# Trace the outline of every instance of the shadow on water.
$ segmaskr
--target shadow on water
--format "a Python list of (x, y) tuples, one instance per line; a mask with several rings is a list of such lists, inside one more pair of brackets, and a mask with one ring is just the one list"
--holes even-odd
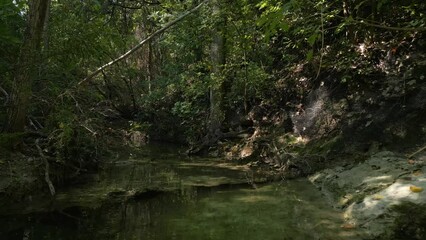
[(154, 154), (140, 153), (118, 161), (106, 167), (104, 172), (98, 176), (90, 183), (75, 189), (71, 189), (59, 194), (54, 201), (47, 203), (42, 201), (25, 206), (20, 210), (2, 210), (3, 214), (0, 218), (0, 229), (1, 239), (45, 239), (49, 240), (104, 239), (134, 239), (138, 240), (171, 239), (181, 240), (188, 239), (248, 239), (356, 239), (357, 232), (342, 230), (342, 215), (323, 201), (318, 191), (307, 180), (300, 180), (269, 184), (247, 184), (254, 179), (248, 179), (248, 169), (228, 164), (217, 159), (190, 159), (168, 152), (161, 151), (164, 155), (158, 153), (158, 148)]

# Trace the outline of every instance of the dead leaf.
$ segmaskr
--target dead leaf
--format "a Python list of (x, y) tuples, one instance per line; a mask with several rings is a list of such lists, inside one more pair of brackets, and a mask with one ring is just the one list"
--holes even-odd
[(375, 195), (371, 198), (374, 200), (380, 200), (384, 198), (384, 196), (380, 195)]
[(351, 223), (346, 223), (342, 225), (341, 224), (341, 228), (348, 230), (355, 229), (356, 227), (356, 225)]
[(410, 191), (417, 193), (424, 191), (423, 190), (423, 188), (421, 187), (413, 186), (408, 187), (410, 188)]

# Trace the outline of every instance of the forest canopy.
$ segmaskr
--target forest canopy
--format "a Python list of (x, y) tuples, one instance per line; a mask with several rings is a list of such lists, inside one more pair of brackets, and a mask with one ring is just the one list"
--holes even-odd
[[(363, 0), (328, 1), (298, 0), (209, 0), (205, 1), (191, 0), (28, 0), (0, 0), (0, 111), (0, 148), (12, 150), (42, 148), (43, 152), (66, 168), (96, 165), (94, 160), (116, 136), (130, 137), (136, 130), (152, 140), (170, 141), (193, 146), (190, 151), (197, 152), (214, 145), (225, 138), (253, 134), (251, 140), (266, 127), (279, 127), (282, 131), (314, 139), (344, 131), (343, 127), (390, 101), (406, 106), (406, 100), (424, 81), (421, 68), (424, 58), (426, 19), (426, 4), (419, 0), (402, 1), (390, 0), (367, 1)], [(340, 106), (319, 120), (307, 110), (314, 95), (327, 97)], [(328, 91), (316, 90), (323, 86)]]

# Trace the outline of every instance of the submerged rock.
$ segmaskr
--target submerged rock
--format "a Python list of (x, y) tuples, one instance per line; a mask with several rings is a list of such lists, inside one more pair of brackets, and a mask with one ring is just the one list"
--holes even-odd
[(347, 223), (364, 229), (374, 239), (385, 236), (391, 236), (390, 230), (394, 223), (397, 215), (393, 207), (408, 203), (419, 205), (426, 204), (426, 192), (421, 190), (426, 189), (426, 166), (424, 166), (424, 160), (413, 161), (409, 161), (404, 157), (391, 152), (381, 152), (372, 156), (364, 162), (358, 165), (347, 168), (340, 167), (332, 169), (327, 169), (310, 176), (309, 180), (320, 189), (331, 201), (335, 207), (344, 209), (344, 216)]

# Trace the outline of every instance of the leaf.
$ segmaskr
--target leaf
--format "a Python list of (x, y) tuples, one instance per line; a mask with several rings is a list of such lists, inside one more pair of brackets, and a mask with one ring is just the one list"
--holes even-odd
[(368, 1), (365, 0), (361, 2), (357, 5), (356, 5), (354, 9), (357, 10), (365, 3)]
[(287, 22), (283, 21), (281, 24), (281, 29), (284, 31), (288, 31), (290, 27), (290, 26)]
[(415, 84), (416, 84), (416, 80), (412, 80), (408, 82), (407, 81), (407, 85), (411, 86)]
[(269, 3), (268, 1), (263, 1), (261, 2), (257, 5), (260, 10), (265, 8), (268, 7)]
[(356, 225), (351, 223), (346, 223), (342, 225), (341, 224), (341, 228), (346, 229), (344, 230), (349, 230), (357, 228), (356, 227)]
[(308, 52), (306, 57), (308, 61), (312, 60), (313, 58), (313, 50), (311, 50), (313, 49), (309, 50), (309, 52)]
[(410, 186), (409, 188), (411, 192), (413, 192), (418, 193), (423, 191), (423, 188), (421, 187), (414, 186)]
[(308, 42), (311, 47), (313, 46), (317, 39), (319, 34), (317, 33), (312, 34), (307, 40)]
[(374, 200), (380, 200), (384, 198), (384, 196), (380, 195), (375, 195), (371, 198)]

